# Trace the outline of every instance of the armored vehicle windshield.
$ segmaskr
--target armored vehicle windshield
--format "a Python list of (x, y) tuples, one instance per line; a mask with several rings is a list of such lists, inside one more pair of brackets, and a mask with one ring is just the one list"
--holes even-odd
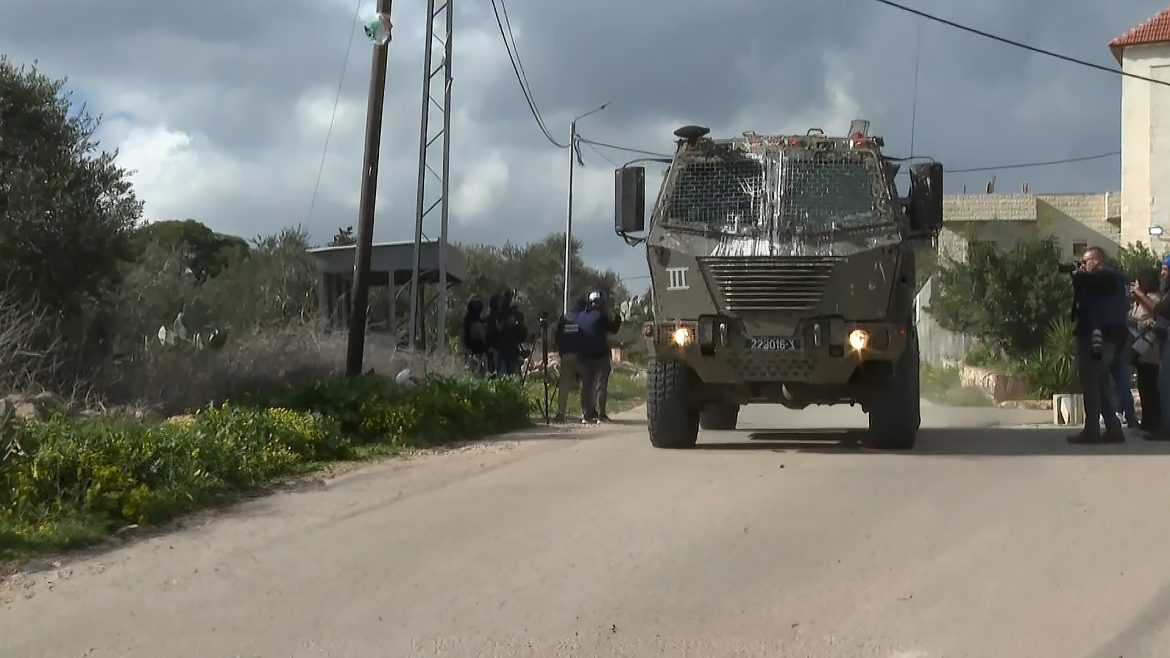
[(700, 144), (679, 153), (667, 177), (660, 219), (673, 228), (726, 236), (741, 236), (784, 241), (824, 234), (880, 228), (888, 230), (895, 227), (889, 184), (881, 158), (873, 149), (852, 147), (847, 140), (822, 139), (808, 146), (790, 147), (738, 139)]

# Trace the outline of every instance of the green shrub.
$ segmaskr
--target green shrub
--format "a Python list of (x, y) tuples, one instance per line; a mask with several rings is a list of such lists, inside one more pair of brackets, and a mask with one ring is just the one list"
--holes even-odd
[(226, 404), (154, 424), (116, 416), (84, 421), (60, 416), (43, 421), (7, 420), (0, 446), (0, 557), (22, 551), (89, 543), (119, 525), (160, 523), (287, 475), (305, 471), (315, 463), (353, 456), (353, 444), (377, 443), (394, 448), (430, 445), (514, 429), (529, 423), (529, 401), (521, 384), (515, 380), (431, 378), (412, 386), (400, 386), (382, 377), (368, 376), (349, 379), (330, 379), (285, 391), (266, 400), (255, 398), (240, 406)]
[(1075, 327), (1073, 322), (1068, 316), (1059, 316), (1050, 323), (1044, 335), (1044, 343), (1034, 356), (1027, 361), (1026, 368), (1030, 386), (1035, 394), (1045, 397), (1061, 393), (1080, 393), (1077, 373)]
[(521, 384), (514, 379), (481, 379), (432, 376), (412, 386), (400, 386), (390, 379), (373, 375), (364, 375), (355, 378), (322, 380), (305, 387), (289, 389), (263, 397), (263, 403), (292, 409), (317, 411), (338, 421), (342, 431), (360, 443), (382, 443), (396, 446), (437, 444), (457, 438), (472, 438), (519, 428), (529, 420), (529, 401)]

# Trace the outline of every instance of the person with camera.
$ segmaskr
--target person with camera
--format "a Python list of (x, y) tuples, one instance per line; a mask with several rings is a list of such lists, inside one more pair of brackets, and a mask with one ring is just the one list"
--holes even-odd
[(1156, 433), (1161, 426), (1161, 402), (1158, 382), (1162, 347), (1157, 332), (1155, 310), (1162, 297), (1159, 270), (1151, 269), (1139, 273), (1132, 287), (1133, 302), (1130, 313), (1129, 323), (1132, 342), (1130, 349), (1132, 361), (1137, 374), (1138, 392), (1142, 411), (1139, 426), (1148, 433)]
[[(1120, 420), (1113, 408), (1114, 384), (1111, 375), (1112, 363), (1124, 347), (1127, 339), (1130, 290), (1125, 276), (1108, 264), (1105, 252), (1100, 247), (1091, 247), (1083, 253), (1080, 263), (1063, 269), (1071, 274), (1074, 296), (1074, 313), (1079, 379), (1083, 393), (1085, 426), (1081, 432), (1068, 438), (1070, 443), (1105, 443), (1124, 442), (1125, 438)], [(1105, 432), (1101, 434), (1100, 419), (1104, 420)]]
[(494, 354), (494, 373), (501, 376), (519, 376), (524, 356), (524, 344), (530, 335), (523, 314), (515, 305), (517, 291), (511, 287), (499, 294), (493, 295), (489, 302), (491, 309), (489, 313), (489, 344)]
[(1133, 294), (1135, 299), (1151, 316), (1153, 337), (1159, 353), (1159, 365), (1156, 383), (1159, 403), (1158, 407), (1160, 415), (1158, 427), (1146, 434), (1146, 440), (1165, 441), (1170, 439), (1170, 343), (1167, 339), (1167, 329), (1170, 325), (1170, 257), (1165, 257), (1161, 263), (1160, 277), (1161, 283), (1160, 298), (1143, 290), (1143, 286), (1135, 286)]

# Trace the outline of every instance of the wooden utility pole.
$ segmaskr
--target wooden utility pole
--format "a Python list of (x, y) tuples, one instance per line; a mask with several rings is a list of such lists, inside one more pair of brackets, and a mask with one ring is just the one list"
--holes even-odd
[[(389, 39), (384, 43), (374, 43), (368, 98), (367, 117), (357, 240), (352, 290), (346, 368), (346, 375), (353, 378), (362, 372), (366, 328), (372, 241), (385, 88)], [(377, 10), (380, 18), (386, 21), (388, 27), (392, 4), (392, 0), (378, 0)]]

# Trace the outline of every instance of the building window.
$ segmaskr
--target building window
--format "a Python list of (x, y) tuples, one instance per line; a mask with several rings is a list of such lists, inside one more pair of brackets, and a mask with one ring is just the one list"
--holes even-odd
[(1084, 241), (1074, 241), (1072, 244), (1072, 250), (1074, 257), (1080, 257), (1088, 248), (1088, 243)]

